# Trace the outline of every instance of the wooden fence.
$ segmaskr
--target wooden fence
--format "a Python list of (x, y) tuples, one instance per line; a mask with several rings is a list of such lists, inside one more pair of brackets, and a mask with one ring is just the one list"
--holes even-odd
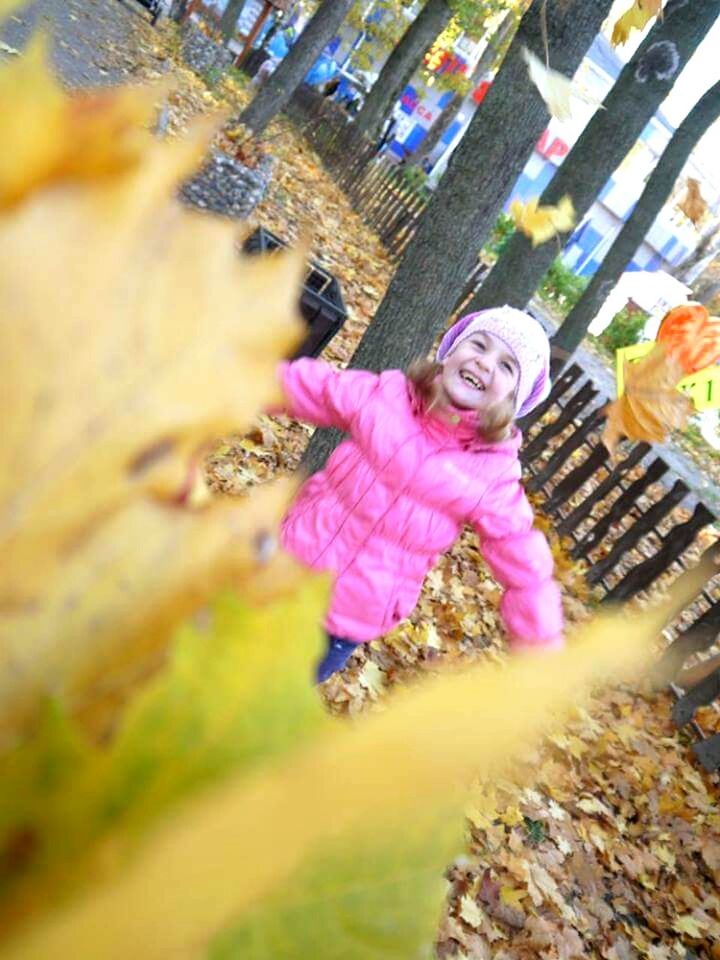
[(428, 198), (410, 184), (403, 169), (383, 156), (378, 156), (376, 145), (355, 130), (343, 109), (307, 85), (302, 85), (295, 93), (287, 110), (292, 119), (300, 126), (303, 136), (314, 146), (328, 170), (347, 196), (355, 210), (367, 225), (376, 231), (391, 257), (399, 259), (414, 233), (421, 215), (428, 203)]
[[(646, 443), (625, 444), (621, 458), (614, 464), (600, 439), (605, 419), (603, 409), (607, 401), (576, 363), (559, 376), (548, 399), (524, 421), (525, 441), (521, 453), (526, 475), (526, 488), (541, 498), (543, 512), (555, 520), (559, 533), (571, 539), (570, 555), (587, 563), (587, 581), (602, 604), (629, 600), (655, 587), (661, 578), (678, 573), (697, 562), (697, 536), (716, 521), (716, 516)], [(720, 768), (720, 733), (707, 738), (693, 719), (696, 708), (713, 703), (720, 695), (720, 655), (708, 655), (720, 632), (720, 592), (715, 578), (667, 628), (668, 646), (655, 674), (659, 681), (678, 680), (671, 686), (678, 699), (673, 714), (678, 727), (692, 723), (698, 738), (692, 749), (708, 771)]]

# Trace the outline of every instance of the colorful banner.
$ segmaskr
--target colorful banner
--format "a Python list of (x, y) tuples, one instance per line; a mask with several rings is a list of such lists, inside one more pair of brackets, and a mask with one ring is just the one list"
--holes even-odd
[[(682, 379), (678, 385), (678, 389), (687, 394), (692, 401), (697, 411), (720, 408), (720, 366), (712, 365)], [(621, 396), (624, 391), (624, 369), (625, 363), (632, 363), (637, 361), (648, 354), (657, 343), (653, 341), (633, 345), (616, 351), (616, 362), (617, 396)]]

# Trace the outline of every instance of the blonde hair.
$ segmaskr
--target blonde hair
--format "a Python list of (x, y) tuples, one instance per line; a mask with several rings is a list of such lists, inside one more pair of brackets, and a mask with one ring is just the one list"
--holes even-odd
[[(438, 377), (442, 369), (442, 363), (425, 359), (413, 361), (408, 370), (407, 377), (424, 413), (428, 413), (440, 406), (442, 395)], [(482, 422), (478, 417), (478, 435), (484, 442), (495, 443), (506, 439), (510, 436), (514, 419), (514, 407), (512, 396), (508, 396), (484, 412)]]

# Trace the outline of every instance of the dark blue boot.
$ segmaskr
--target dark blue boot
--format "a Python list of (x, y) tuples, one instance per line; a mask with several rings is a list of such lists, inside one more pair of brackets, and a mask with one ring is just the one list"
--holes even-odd
[(316, 670), (316, 683), (322, 683), (336, 672), (343, 669), (358, 644), (332, 635), (328, 635), (328, 646), (326, 654), (318, 664)]

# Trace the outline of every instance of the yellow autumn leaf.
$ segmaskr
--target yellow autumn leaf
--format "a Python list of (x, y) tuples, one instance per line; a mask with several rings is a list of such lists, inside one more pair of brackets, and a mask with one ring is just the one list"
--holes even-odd
[(518, 889), (508, 886), (502, 886), (500, 889), (500, 899), (505, 904), (519, 910), (523, 910), (523, 902), (527, 895), (527, 890)]
[(528, 48), (524, 47), (522, 52), (523, 58), (527, 65), (530, 78), (545, 102), (552, 116), (561, 121), (569, 119), (572, 115), (572, 98), (575, 97), (595, 106), (600, 106), (600, 102), (581, 87), (577, 81), (569, 79), (561, 73), (547, 66), (533, 53)]
[(704, 936), (705, 924), (700, 922), (698, 919), (690, 914), (678, 917), (673, 923), (672, 927), (676, 932), (686, 935), (693, 939), (702, 939)]
[[(256, 260), (239, 258), (233, 225), (185, 210), (174, 197), (179, 182), (198, 166), (213, 129), (204, 123), (184, 141), (158, 142), (143, 125), (153, 98), (147, 91), (113, 91), (81, 104), (55, 86), (44, 64), (41, 44), (0, 70), (0, 195), (8, 202), (0, 204), (0, 294), (6, 315), (0, 336), (0, 399), (9, 416), (0, 454), (0, 725), (46, 692), (77, 692), (140, 645), (153, 650), (168, 625), (252, 564), (255, 537), (278, 522), (290, 489), (269, 491), (250, 516), (230, 502), (207, 503), (203, 512), (192, 511), (204, 498), (195, 478), (205, 445), (227, 433), (245, 428), (259, 409), (277, 400), (276, 362), (294, 346), (302, 327), (295, 303), (303, 269), (301, 253)], [(60, 145), (51, 166), (34, 169), (30, 160), (51, 131)], [(37, 96), (36, 104), (7, 92), (20, 77)], [(83, 148), (77, 157), (67, 145)]]
[(485, 917), (482, 909), (474, 898), (469, 894), (464, 894), (460, 900), (460, 909), (459, 914), (462, 919), (472, 927), (476, 929), (482, 926)]
[(633, 29), (643, 30), (651, 19), (661, 13), (661, 0), (635, 0), (632, 6), (618, 19), (613, 28), (611, 42), (613, 46), (622, 45), (627, 42)]
[[(288, 757), (251, 777), (235, 778), (192, 804), (166, 824), (112, 883), (96, 883), (83, 897), (41, 923), (36, 918), (23, 937), (6, 946), (5, 960), (33, 960), (50, 956), (90, 956), (113, 960), (136, 954), (147, 960), (173, 955), (195, 943), (203, 943), (232, 917), (240, 918), (296, 871), (309, 855), (330, 838), (356, 846), (358, 825), (372, 823), (375, 829), (397, 830), (420, 812), (428, 817), (433, 809), (459, 813), (462, 797), (447, 786), (497, 774), (515, 751), (537, 741), (549, 725), (558, 723), (559, 712), (586, 696), (600, 678), (617, 680), (643, 673), (659, 630), (678, 601), (695, 595), (705, 568), (681, 581), (682, 597), (676, 591), (667, 602), (636, 614), (607, 615), (586, 626), (571, 647), (553, 658), (553, 669), (538, 672), (536, 657), (518, 657), (503, 670), (489, 664), (460, 673), (450, 672), (430, 682), (397, 692), (387, 703), (384, 711), (364, 717), (361, 723), (329, 729), (288, 762)], [(547, 897), (565, 914), (573, 916), (549, 873), (534, 863), (528, 875), (529, 892), (537, 906)]]
[(534, 198), (524, 203), (518, 200), (514, 201), (511, 206), (511, 212), (517, 228), (531, 239), (533, 247), (545, 242), (557, 234), (571, 230), (575, 223), (575, 212), (570, 196), (564, 196), (557, 205), (538, 206), (539, 198)]
[(623, 394), (606, 407), (607, 419), (602, 438), (607, 449), (614, 454), (618, 443), (622, 437), (649, 442), (663, 442), (670, 431), (683, 428), (692, 410), (692, 402), (676, 388), (684, 375), (678, 360), (673, 354), (667, 352), (663, 344), (658, 344), (645, 357), (634, 363), (625, 365), (624, 379), (625, 387)]
[(514, 827), (524, 822), (524, 817), (517, 807), (510, 807), (499, 816), (502, 823), (509, 827)]

